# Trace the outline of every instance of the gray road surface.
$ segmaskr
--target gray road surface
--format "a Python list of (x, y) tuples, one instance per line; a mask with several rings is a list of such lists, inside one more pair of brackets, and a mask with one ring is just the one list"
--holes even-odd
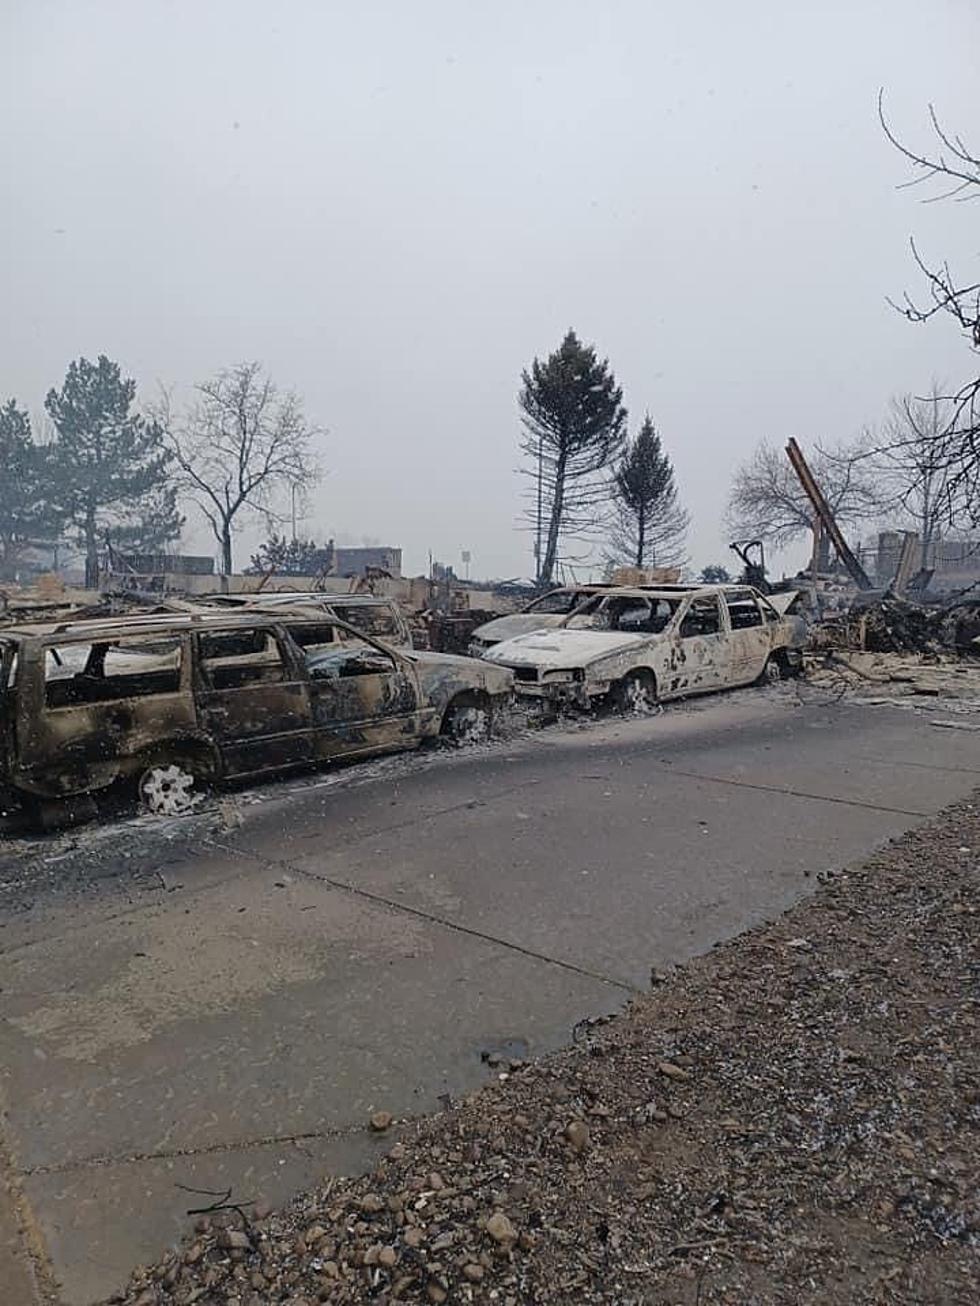
[[(91, 1302), (121, 1285), (136, 1262), (155, 1257), (188, 1226), (187, 1210), (212, 1200), (187, 1188), (278, 1201), (329, 1170), (361, 1167), (392, 1140), (372, 1137), (364, 1126), (374, 1108), (404, 1115), (430, 1110), (487, 1078), (481, 1053), (505, 1045), (534, 1055), (567, 1040), (577, 1020), (613, 1010), (648, 984), (650, 968), (682, 960), (778, 912), (807, 892), (817, 874), (852, 860), (980, 784), (978, 735), (935, 728), (914, 712), (800, 701), (789, 687), (726, 696), (648, 718), (551, 731), (449, 756), (400, 759), (330, 777), (283, 784), (223, 800), (224, 820), (162, 827), (143, 821), (87, 832), (72, 846), (46, 845), (32, 883), (17, 882), (18, 856), (0, 864), (0, 963), (3, 1132), (21, 1217), (71, 1306)], [(0, 1203), (0, 1269), (12, 1235)]]

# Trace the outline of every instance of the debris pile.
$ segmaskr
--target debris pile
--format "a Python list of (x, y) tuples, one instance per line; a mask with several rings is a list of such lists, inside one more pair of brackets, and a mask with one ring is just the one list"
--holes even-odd
[(980, 1044), (975, 1036), (977, 976), (980, 972), (976, 887), (980, 864), (980, 807), (963, 803), (853, 871), (829, 877), (816, 894), (778, 919), (673, 972), (652, 971), (653, 992), (610, 1023), (583, 1022), (580, 1043), (537, 1064), (495, 1060), (491, 1085), (434, 1118), (400, 1126), (378, 1112), (369, 1125), (386, 1150), (370, 1176), (328, 1181), (277, 1213), (228, 1198), (155, 1267), (138, 1270), (120, 1301), (129, 1306), (254, 1306), (329, 1303), (609, 1303), (770, 1303), (808, 1301), (972, 1304), (980, 1262)]
[(886, 595), (868, 606), (853, 605), (848, 612), (826, 619), (811, 629), (811, 647), (815, 649), (845, 648), (890, 653), (938, 653), (951, 651), (980, 655), (980, 599), (942, 607), (929, 607)]

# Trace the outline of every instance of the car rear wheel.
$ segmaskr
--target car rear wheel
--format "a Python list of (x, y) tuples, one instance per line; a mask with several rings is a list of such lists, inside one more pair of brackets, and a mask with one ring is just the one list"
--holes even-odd
[(612, 689), (613, 704), (623, 713), (639, 714), (651, 711), (657, 706), (657, 697), (655, 679), (649, 671), (632, 671), (617, 682)]
[(195, 771), (185, 758), (181, 761), (161, 761), (145, 767), (138, 776), (137, 787), (140, 804), (144, 811), (157, 815), (177, 816), (191, 813), (204, 796), (203, 776)]

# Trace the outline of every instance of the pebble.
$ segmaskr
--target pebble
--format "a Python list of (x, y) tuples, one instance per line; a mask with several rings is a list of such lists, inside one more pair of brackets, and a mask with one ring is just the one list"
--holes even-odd
[(231, 1250), (246, 1250), (251, 1248), (251, 1241), (245, 1232), (235, 1229), (224, 1229), (218, 1239), (220, 1247)]
[(393, 1122), (393, 1117), (391, 1113), (381, 1110), (372, 1114), (369, 1121), (371, 1129), (377, 1132), (383, 1132), (389, 1129)]
[(582, 1120), (573, 1120), (565, 1127), (565, 1136), (575, 1151), (580, 1152), (586, 1149), (589, 1145), (591, 1136), (589, 1126)]
[(517, 1240), (517, 1231), (508, 1217), (502, 1212), (497, 1211), (489, 1218), (486, 1225), (486, 1232), (498, 1245), (505, 1246)]
[(691, 1077), (690, 1073), (679, 1065), (668, 1061), (661, 1061), (657, 1068), (661, 1074), (673, 1080), (681, 1082), (689, 1080)]

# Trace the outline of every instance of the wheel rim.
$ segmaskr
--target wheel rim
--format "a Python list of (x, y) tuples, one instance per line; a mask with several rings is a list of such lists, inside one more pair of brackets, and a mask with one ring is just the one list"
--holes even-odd
[(653, 700), (648, 682), (644, 678), (637, 676), (632, 676), (625, 682), (623, 694), (623, 701), (627, 711), (638, 712), (647, 710), (653, 705)]
[(775, 683), (782, 679), (781, 669), (778, 662), (773, 658), (769, 658), (767, 661), (764, 674), (765, 678), (768, 683)]
[(164, 765), (149, 768), (141, 775), (139, 783), (139, 795), (142, 804), (147, 811), (161, 815), (182, 815), (191, 812), (202, 795), (193, 792), (196, 781), (193, 774), (174, 762)]
[(459, 742), (464, 742), (485, 738), (488, 732), (488, 715), (486, 709), (470, 705), (455, 708), (451, 718), (448, 732), (452, 738)]

